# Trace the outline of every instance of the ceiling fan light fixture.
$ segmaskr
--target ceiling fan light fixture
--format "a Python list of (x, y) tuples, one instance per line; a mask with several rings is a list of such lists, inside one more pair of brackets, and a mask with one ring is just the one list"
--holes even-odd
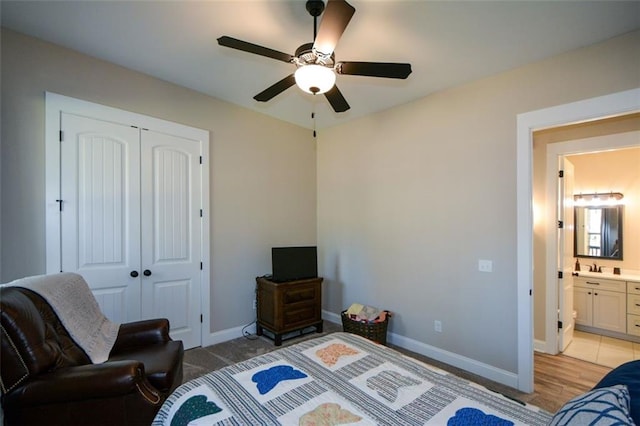
[[(406, 79), (411, 72), (411, 64), (405, 63), (347, 61), (336, 63), (334, 52), (337, 44), (355, 13), (355, 8), (345, 0), (307, 0), (306, 9), (314, 20), (314, 42), (300, 45), (292, 55), (228, 36), (222, 36), (217, 39), (219, 45), (288, 63), (298, 67), (295, 72), (278, 81), (252, 98), (259, 102), (266, 102), (288, 89), (296, 84), (304, 92), (314, 94), (324, 94), (328, 102), (336, 113), (343, 113), (351, 108), (335, 83), (337, 74), (398, 79)], [(317, 18), (322, 14), (322, 20), (318, 28)]]
[(294, 75), (297, 86), (305, 92), (312, 94), (323, 94), (330, 90), (334, 86), (336, 79), (336, 74), (332, 69), (321, 65), (313, 64), (299, 66)]

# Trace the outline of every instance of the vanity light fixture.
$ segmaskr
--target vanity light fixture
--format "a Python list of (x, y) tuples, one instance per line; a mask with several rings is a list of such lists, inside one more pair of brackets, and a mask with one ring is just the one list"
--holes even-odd
[(622, 204), (623, 193), (618, 192), (611, 192), (609, 193), (600, 193), (574, 194), (574, 198), (575, 204), (580, 206), (614, 205)]

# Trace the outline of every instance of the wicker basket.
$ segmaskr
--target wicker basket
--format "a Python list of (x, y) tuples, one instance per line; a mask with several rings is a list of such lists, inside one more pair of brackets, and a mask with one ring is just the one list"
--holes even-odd
[(341, 314), (343, 329), (346, 332), (356, 334), (381, 344), (386, 345), (387, 330), (389, 319), (392, 314), (386, 310), (387, 314), (385, 320), (381, 322), (361, 322), (350, 319), (345, 310)]

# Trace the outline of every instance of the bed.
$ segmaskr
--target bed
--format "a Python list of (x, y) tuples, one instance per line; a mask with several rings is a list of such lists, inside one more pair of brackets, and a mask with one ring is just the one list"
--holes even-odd
[(471, 424), (504, 425), (545, 425), (551, 420), (551, 414), (536, 407), (513, 400), (439, 369), (403, 355), (396, 351), (353, 334), (339, 332), (326, 335), (283, 348), (212, 372), (184, 384), (177, 388), (160, 409), (153, 422), (154, 426), (209, 425), (333, 425), (342, 424), (365, 425), (467, 425)]
[(606, 374), (594, 388), (587, 392), (573, 398), (556, 412), (549, 426), (594, 425), (640, 425), (640, 359), (622, 364)]

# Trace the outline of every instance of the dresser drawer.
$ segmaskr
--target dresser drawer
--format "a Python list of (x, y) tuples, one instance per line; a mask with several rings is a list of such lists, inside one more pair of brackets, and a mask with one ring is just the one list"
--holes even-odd
[(295, 327), (299, 323), (313, 321), (317, 319), (315, 317), (316, 313), (316, 306), (313, 304), (308, 304), (310, 305), (300, 307), (295, 309), (289, 309), (284, 312), (284, 317), (285, 323), (289, 327)]
[(290, 288), (285, 291), (283, 295), (283, 304), (287, 305), (290, 304), (302, 302), (315, 300), (316, 296), (316, 291), (315, 287), (311, 286), (305, 286), (298, 288)]
[(628, 283), (627, 281), (627, 292), (630, 294), (639, 294), (640, 296), (640, 282), (633, 282), (629, 281)]
[(629, 315), (631, 314), (627, 315), (627, 334), (638, 336), (640, 336), (640, 315)]
[(622, 281), (588, 277), (574, 277), (574, 285), (579, 287), (595, 289), (626, 293), (627, 289), (626, 282)]

